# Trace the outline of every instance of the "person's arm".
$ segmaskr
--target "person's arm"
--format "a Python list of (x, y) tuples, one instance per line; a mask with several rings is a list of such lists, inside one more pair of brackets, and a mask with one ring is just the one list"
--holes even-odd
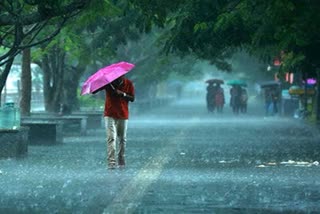
[(117, 95), (118, 95), (124, 99), (131, 102), (134, 102), (135, 97), (132, 95), (126, 93), (120, 90), (116, 89), (116, 91)]

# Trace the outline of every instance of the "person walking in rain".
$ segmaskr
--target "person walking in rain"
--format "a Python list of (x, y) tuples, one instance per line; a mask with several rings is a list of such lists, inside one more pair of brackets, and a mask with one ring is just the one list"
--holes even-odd
[(212, 82), (209, 82), (209, 86), (208, 84), (207, 88), (206, 101), (207, 105), (207, 109), (209, 113), (213, 113), (215, 108), (214, 97), (215, 92), (215, 88)]
[(218, 113), (222, 113), (223, 111), (223, 107), (225, 103), (224, 91), (223, 88), (221, 88), (220, 84), (217, 83), (215, 87), (214, 94), (214, 98), (215, 102), (214, 100), (215, 106), (216, 108)]
[(231, 89), (230, 90), (230, 105), (232, 108), (234, 114), (239, 114), (240, 104), (241, 90), (241, 86), (237, 85), (233, 85)]
[(276, 88), (273, 88), (272, 91), (271, 95), (273, 107), (273, 114), (276, 114), (274, 115), (278, 114), (278, 105), (279, 97), (278, 92)]
[(240, 106), (240, 112), (243, 113), (247, 113), (247, 108), (248, 94), (246, 89), (244, 88), (243, 87), (241, 91)]
[(265, 90), (265, 115), (268, 116), (272, 114), (273, 110), (273, 105), (272, 94), (272, 90), (268, 88), (266, 89)]
[(127, 129), (129, 114), (129, 107), (128, 109), (129, 101), (134, 103), (135, 95), (134, 86), (131, 80), (127, 79), (123, 75), (109, 84), (107, 86), (96, 91), (94, 93), (104, 89), (106, 93), (106, 98), (105, 103), (104, 114), (107, 136), (107, 160), (109, 169), (115, 169), (117, 165), (116, 158), (116, 147), (118, 141), (119, 149), (117, 155), (118, 167), (125, 167), (125, 150), (127, 138)]

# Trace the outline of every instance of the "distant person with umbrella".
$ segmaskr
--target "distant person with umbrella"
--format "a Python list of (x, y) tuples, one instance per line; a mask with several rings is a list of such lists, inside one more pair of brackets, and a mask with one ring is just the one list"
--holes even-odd
[(270, 116), (268, 115), (272, 114), (273, 110), (273, 99), (272, 90), (270, 88), (266, 88), (265, 91), (265, 97), (264, 95), (265, 101), (265, 112), (266, 116)]
[(232, 86), (232, 88), (230, 90), (230, 106), (232, 109), (234, 114), (239, 114), (239, 113), (241, 106), (241, 102), (242, 86), (245, 87), (248, 85), (243, 81), (241, 80), (231, 80), (227, 82), (227, 84)]
[(209, 113), (213, 113), (215, 108), (214, 97), (215, 91), (214, 91), (215, 89), (214, 84), (211, 82), (207, 82), (209, 83), (207, 87), (206, 101), (207, 105), (207, 109)]
[(232, 108), (234, 114), (239, 114), (240, 109), (241, 105), (241, 97), (242, 89), (240, 85), (232, 85), (232, 88), (230, 90), (230, 105)]
[(220, 83), (217, 83), (215, 87), (214, 93), (214, 97), (215, 101), (214, 100), (215, 106), (216, 108), (218, 113), (222, 113), (223, 112), (223, 108), (225, 103), (224, 91), (222, 87), (221, 88)]
[(247, 113), (247, 109), (248, 95), (247, 90), (244, 88), (242, 88), (241, 93), (240, 108), (241, 113)]
[(274, 114), (278, 114), (278, 103), (279, 99), (278, 90), (275, 88), (272, 89), (272, 95), (271, 93), (272, 98), (273, 108), (273, 112)]
[[(224, 83), (224, 81), (220, 79), (209, 79), (204, 82), (208, 83), (207, 90), (206, 98), (207, 104), (207, 108), (209, 113), (213, 113), (216, 107), (218, 112), (222, 112), (222, 110), (224, 102), (224, 96), (223, 89), (219, 86)], [(218, 91), (218, 95), (217, 93)]]
[[(82, 88), (82, 94), (91, 93), (95, 94), (103, 89), (106, 93), (104, 114), (107, 136), (107, 160), (109, 169), (115, 169), (118, 163), (119, 167), (125, 167), (125, 150), (127, 139), (127, 130), (129, 114), (129, 102), (133, 102), (135, 99), (135, 95), (134, 86), (131, 80), (125, 78), (124, 74), (131, 70), (134, 66), (133, 64), (122, 62), (121, 63), (113, 64), (102, 69), (101, 69), (93, 75), (87, 80)], [(117, 154), (117, 162), (116, 159), (116, 150), (117, 142), (119, 142), (119, 150)]]
[(280, 94), (281, 83), (278, 81), (265, 81), (261, 83), (260, 82), (260, 87), (264, 89), (265, 93), (264, 92), (265, 104), (265, 112), (266, 116), (273, 115), (278, 113), (278, 105), (280, 97), (281, 97)]

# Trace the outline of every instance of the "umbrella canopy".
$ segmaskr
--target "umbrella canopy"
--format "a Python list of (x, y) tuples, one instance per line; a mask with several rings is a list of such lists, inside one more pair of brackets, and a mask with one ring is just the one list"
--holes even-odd
[(275, 87), (279, 87), (281, 83), (278, 81), (267, 81), (263, 82), (259, 84), (261, 88)]
[(81, 95), (88, 94), (92, 93), (105, 86), (121, 76), (129, 72), (135, 65), (127, 62), (120, 62), (118, 63), (112, 64), (103, 68), (100, 69), (95, 73), (88, 78), (82, 86)]
[(209, 79), (204, 82), (211, 84), (209, 83), (214, 84), (224, 84), (224, 81), (220, 79)]
[(247, 86), (247, 83), (245, 81), (236, 79), (237, 80), (231, 80), (227, 81), (227, 85), (236, 85), (243, 86)]

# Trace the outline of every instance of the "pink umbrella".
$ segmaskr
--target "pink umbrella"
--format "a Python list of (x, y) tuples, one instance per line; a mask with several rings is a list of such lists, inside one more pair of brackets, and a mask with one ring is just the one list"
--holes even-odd
[(95, 91), (105, 86), (113, 81), (119, 77), (129, 72), (135, 65), (127, 62), (121, 62), (113, 64), (100, 69), (95, 73), (88, 78), (82, 86), (81, 95), (93, 93)]

